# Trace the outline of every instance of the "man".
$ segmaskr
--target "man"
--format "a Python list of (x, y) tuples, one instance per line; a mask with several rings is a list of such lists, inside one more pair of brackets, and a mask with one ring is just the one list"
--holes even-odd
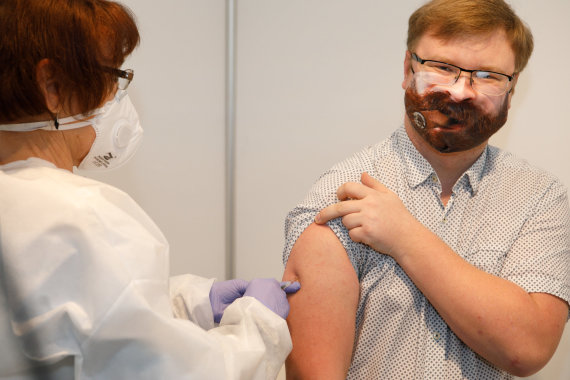
[(387, 140), (362, 151), (323, 174), (302, 203), (287, 216), (284, 280), (300, 279), (304, 290), (290, 298), (291, 312), (288, 321), (294, 348), (287, 362), (287, 377), (307, 379), (502, 379), (529, 375), (544, 367), (555, 351), (567, 320), (570, 295), (570, 214), (566, 191), (560, 181), (501, 150), (488, 145), (489, 138), (505, 123), (516, 83), (531, 54), (534, 45), (530, 31), (503, 0), (433, 0), (410, 16), (407, 47), (404, 63), (405, 123)]

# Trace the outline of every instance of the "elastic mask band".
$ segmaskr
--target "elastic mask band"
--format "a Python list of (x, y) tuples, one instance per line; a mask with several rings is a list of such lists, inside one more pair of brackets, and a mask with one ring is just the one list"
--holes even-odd
[(119, 102), (126, 94), (126, 90), (118, 90), (114, 98), (101, 107), (92, 111), (88, 116), (82, 115), (75, 115), (60, 119), (56, 116), (56, 120), (50, 120), (27, 123), (5, 124), (0, 126), (0, 131), (27, 132), (40, 129), (44, 130), (57, 131), (67, 130), (81, 128), (92, 124), (94, 120), (101, 115), (115, 102)]

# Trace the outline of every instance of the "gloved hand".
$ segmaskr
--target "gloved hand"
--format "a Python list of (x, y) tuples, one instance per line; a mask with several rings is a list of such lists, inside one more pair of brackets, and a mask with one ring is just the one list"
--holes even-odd
[(214, 282), (210, 290), (209, 296), (215, 323), (219, 323), (222, 317), (225, 308), (235, 301), (234, 300), (243, 296), (249, 283), (248, 281), (237, 279), (218, 282)]
[(288, 315), (289, 311), (289, 305), (286, 294), (291, 294), (297, 292), (300, 288), (300, 284), (297, 282), (292, 283), (288, 282), (284, 282), (280, 283), (274, 279), (254, 279), (249, 284), (243, 296), (250, 296), (256, 298), (267, 307), (280, 316), (285, 319)]
[(254, 297), (283, 318), (287, 317), (289, 310), (288, 302), (285, 295), (297, 292), (300, 288), (299, 282), (282, 282), (280, 283), (273, 279), (255, 279), (250, 282), (238, 279), (224, 281), (214, 282), (210, 291), (209, 296), (215, 322), (219, 323), (226, 308), (237, 299), (245, 295)]

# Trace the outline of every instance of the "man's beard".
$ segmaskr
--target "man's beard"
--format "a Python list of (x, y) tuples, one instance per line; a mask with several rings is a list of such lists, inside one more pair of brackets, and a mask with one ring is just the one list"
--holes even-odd
[[(423, 96), (418, 93), (413, 82), (405, 91), (405, 104), (406, 112), (412, 126), (427, 143), (440, 152), (449, 153), (465, 151), (478, 146), (485, 142), (506, 123), (508, 112), (508, 102), (506, 96), (497, 115), (492, 117), (486, 114), (469, 100), (454, 103), (447, 92), (426, 92)], [(435, 115), (439, 122), (433, 120)]]

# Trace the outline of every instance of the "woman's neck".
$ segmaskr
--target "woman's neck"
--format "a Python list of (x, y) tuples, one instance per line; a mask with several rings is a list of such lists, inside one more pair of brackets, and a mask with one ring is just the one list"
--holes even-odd
[(58, 131), (49, 131), (37, 130), (28, 132), (20, 132), (0, 131), (0, 164), (4, 165), (16, 161), (25, 160), (32, 157), (40, 158), (50, 162), (60, 168), (72, 171), (73, 165), (72, 155), (63, 133)]

